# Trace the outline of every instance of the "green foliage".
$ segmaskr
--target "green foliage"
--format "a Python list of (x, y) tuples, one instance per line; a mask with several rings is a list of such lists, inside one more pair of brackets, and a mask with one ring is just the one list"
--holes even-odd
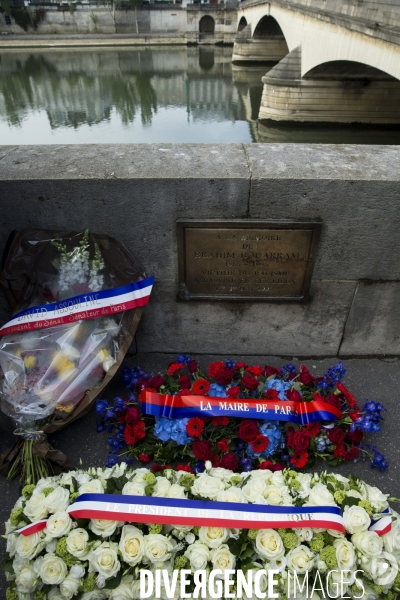
[(334, 547), (332, 546), (327, 546), (321, 550), (320, 555), (320, 559), (325, 562), (327, 566), (329, 569), (333, 569), (337, 568), (338, 565), (336, 555), (336, 551)]
[(16, 23), (18, 25), (27, 32), (29, 28), (36, 30), (41, 22), (44, 20), (47, 11), (43, 8), (38, 8), (32, 12), (29, 7), (24, 7), (20, 8), (11, 8), (10, 12)]
[(35, 485), (31, 484), (30, 485), (26, 485), (22, 490), (22, 495), (28, 500), (30, 499), (35, 489)]
[(79, 560), (69, 553), (66, 543), (68, 538), (64, 537), (58, 540), (56, 547), (55, 554), (61, 558), (69, 568), (79, 562)]
[(106, 583), (105, 588), (110, 590), (114, 589), (118, 587), (121, 581), (123, 572), (120, 570), (115, 577), (110, 578), (106, 580)]
[(85, 593), (91, 592), (92, 591), (96, 589), (96, 578), (95, 574), (91, 573), (92, 574), (88, 574), (85, 578), (81, 580), (81, 590)]

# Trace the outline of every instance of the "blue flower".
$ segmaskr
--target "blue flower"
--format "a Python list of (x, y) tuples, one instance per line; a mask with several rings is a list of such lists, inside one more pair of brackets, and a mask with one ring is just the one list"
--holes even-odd
[(240, 460), (241, 466), (242, 464), (243, 471), (247, 472), (251, 470), (252, 468), (252, 460), (249, 458), (243, 458)]
[(225, 386), (219, 384), (213, 383), (210, 387), (208, 394), (208, 395), (212, 397), (227, 398), (226, 390)]
[(195, 474), (204, 472), (205, 467), (204, 466), (204, 461), (199, 460), (193, 467), (193, 470)]
[(185, 363), (187, 359), (187, 356), (184, 354), (180, 354), (177, 359), (177, 362), (181, 363)]
[(279, 425), (274, 422), (269, 421), (265, 421), (259, 428), (262, 435), (268, 437), (269, 441), (268, 447), (261, 453), (255, 453), (251, 445), (252, 444), (248, 444), (246, 452), (251, 458), (267, 458), (276, 452), (279, 447), (284, 447), (285, 439), (283, 434)]
[(228, 359), (225, 363), (225, 366), (229, 369), (233, 369), (233, 368), (235, 364), (232, 360)]
[(172, 420), (168, 419), (162, 416), (156, 423), (154, 427), (154, 433), (160, 440), (164, 442), (168, 442), (171, 438), (172, 428)]
[(336, 383), (341, 381), (341, 380), (344, 376), (346, 372), (346, 370), (344, 367), (342, 362), (339, 362), (328, 370), (324, 377), (324, 380), (329, 380), (333, 383)]
[(108, 408), (108, 402), (105, 400), (100, 400), (100, 399), (96, 401), (95, 409), (96, 413), (100, 414), (104, 414)]
[(287, 400), (286, 396), (285, 395), (285, 391), (290, 389), (291, 387), (291, 383), (280, 379), (274, 379), (270, 380), (266, 380), (264, 389), (265, 393), (268, 389), (273, 389), (277, 391), (278, 392), (278, 396), (280, 400)]
[(160, 417), (154, 427), (154, 433), (161, 441), (166, 442), (172, 440), (181, 445), (185, 445), (191, 442), (192, 438), (187, 434), (186, 425), (189, 419), (169, 419), (164, 417)]

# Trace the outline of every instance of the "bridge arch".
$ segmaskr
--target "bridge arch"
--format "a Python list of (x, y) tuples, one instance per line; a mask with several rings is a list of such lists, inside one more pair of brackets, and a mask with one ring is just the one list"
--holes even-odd
[(237, 31), (239, 32), (243, 30), (247, 25), (247, 21), (245, 17), (243, 16), (242, 16), (239, 22)]
[(273, 17), (269, 15), (264, 15), (258, 22), (254, 30), (253, 34), (253, 38), (272, 38), (285, 39), (283, 32), (277, 20)]
[(387, 72), (362, 62), (350, 60), (336, 60), (332, 61), (321, 62), (302, 75), (303, 79), (322, 79), (333, 80), (338, 79), (342, 81), (348, 80), (359, 81), (363, 81), (365, 86), (370, 81), (396, 81), (396, 78)]

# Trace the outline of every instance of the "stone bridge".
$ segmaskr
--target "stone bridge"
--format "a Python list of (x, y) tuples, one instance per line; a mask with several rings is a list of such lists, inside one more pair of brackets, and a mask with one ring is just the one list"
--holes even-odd
[(400, 123), (400, 3), (396, 0), (295, 0), (274, 0), (270, 2), (263, 0), (245, 0), (238, 6), (238, 30), (233, 53), (233, 62), (237, 64), (251, 62), (272, 63), (263, 79), (264, 87), (259, 118), (283, 121), (318, 121), (363, 122), (381, 124)]

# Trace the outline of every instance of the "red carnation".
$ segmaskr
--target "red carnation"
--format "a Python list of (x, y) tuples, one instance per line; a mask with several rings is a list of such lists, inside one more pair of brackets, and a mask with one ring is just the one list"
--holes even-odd
[(259, 385), (259, 381), (254, 377), (251, 375), (244, 375), (241, 380), (241, 384), (246, 388), (251, 391), (253, 391), (257, 389)]
[(245, 419), (247, 420), (242, 420), (239, 429), (238, 434), (238, 438), (245, 442), (251, 442), (255, 440), (260, 433), (258, 426), (256, 421), (251, 419)]
[(225, 438), (224, 438), (217, 443), (218, 449), (222, 452), (228, 452), (229, 448), (229, 443), (227, 439)]
[(363, 432), (359, 430), (355, 430), (354, 432), (349, 431), (346, 436), (347, 439), (351, 444), (358, 445), (360, 444), (363, 438)]
[(272, 470), (273, 466), (274, 468), (274, 463), (270, 460), (265, 460), (259, 464), (259, 469), (264, 470)]
[(256, 377), (263, 375), (264, 371), (264, 369), (259, 366), (255, 366), (251, 367), (247, 367), (246, 369), (247, 373), (248, 373)]
[(307, 464), (309, 456), (307, 452), (303, 452), (301, 453), (297, 453), (291, 457), (291, 461), (290, 461), (293, 466), (297, 468), (303, 468)]
[(126, 414), (125, 419), (126, 423), (131, 424), (133, 424), (139, 421), (140, 417), (140, 411), (135, 407), (129, 407)]
[(194, 454), (197, 459), (206, 461), (213, 455), (211, 450), (212, 444), (208, 441), (199, 440), (195, 439), (192, 444), (192, 449)]
[[(340, 400), (338, 396), (334, 394), (331, 394), (326, 397), (321, 399), (323, 400), (322, 401), (338, 409), (339, 410), (341, 410), (341, 404)], [(314, 400), (316, 399), (314, 394)]]
[(145, 424), (143, 421), (139, 421), (132, 426), (133, 433), (136, 437), (138, 439), (142, 439), (147, 436), (146, 435), (145, 428)]
[(172, 363), (168, 366), (167, 371), (167, 373), (171, 376), (175, 375), (177, 373), (182, 369), (184, 368), (184, 363)]
[(301, 453), (305, 451), (309, 448), (310, 442), (310, 435), (308, 429), (300, 429), (294, 432), (293, 428), (289, 427), (288, 430), (287, 441), (287, 445), (291, 448), (297, 453)]
[(203, 395), (207, 394), (210, 388), (210, 384), (207, 380), (203, 379), (198, 379), (193, 383), (192, 388), (192, 390), (195, 395)]
[(336, 427), (327, 431), (327, 436), (331, 443), (335, 445), (335, 446), (339, 446), (343, 444), (345, 436), (345, 434), (343, 430), (337, 427)]
[(156, 473), (162, 471), (166, 469), (170, 469), (171, 468), (170, 465), (163, 465), (165, 466), (159, 465), (155, 465), (153, 464), (151, 468), (152, 468), (153, 473)]
[(259, 453), (261, 453), (268, 447), (269, 443), (269, 438), (265, 436), (261, 435), (259, 435), (254, 441), (250, 442), (251, 445), (254, 452)]
[(285, 395), (289, 401), (297, 402), (301, 402), (302, 400), (302, 398), (300, 394), (296, 389), (292, 388), (293, 389), (287, 390), (285, 391)]
[(137, 441), (137, 438), (134, 433), (134, 426), (130, 425), (129, 425), (125, 427), (124, 432), (124, 438), (128, 446), (129, 445), (135, 445)]
[(150, 387), (147, 380), (145, 379), (140, 379), (137, 384), (137, 388), (140, 390), (142, 390), (144, 388)]
[(211, 363), (208, 368), (208, 373), (209, 377), (215, 378), (221, 370), (225, 368), (225, 364), (221, 361), (218, 361)]
[(275, 463), (273, 466), (272, 471), (277, 472), (275, 471), (280, 471), (285, 469), (285, 465), (281, 463)]
[(346, 450), (344, 444), (341, 444), (337, 446), (334, 451), (334, 457), (336, 458), (340, 458), (345, 460)]
[(275, 368), (271, 366), (266, 366), (265, 369), (265, 373), (267, 377), (269, 377), (276, 374), (277, 375), (281, 374), (280, 373), (280, 369), (279, 368)]
[(191, 383), (190, 378), (186, 375), (181, 375), (183, 376), (179, 377), (178, 382), (182, 390), (185, 390), (190, 389), (191, 385)]
[(193, 437), (199, 437), (201, 434), (204, 428), (204, 421), (197, 417), (195, 417), (190, 419), (186, 425), (186, 429), (188, 434)]
[(151, 455), (146, 455), (142, 453), (141, 452), (138, 456), (138, 459), (142, 462), (146, 463), (150, 462), (150, 461), (152, 457)]
[(358, 410), (349, 410), (348, 413), (349, 416), (353, 422), (360, 418), (362, 415), (360, 411)]
[(236, 470), (238, 466), (238, 457), (233, 453), (227, 453), (221, 458), (220, 462), (220, 466), (223, 468), (231, 470), (236, 471)]
[(190, 466), (188, 465), (180, 464), (176, 466), (176, 471), (184, 471), (190, 473), (192, 473), (193, 472)]
[(300, 372), (298, 377), (298, 381), (303, 384), (308, 386), (309, 385), (314, 382), (316, 378), (313, 376), (311, 374), (307, 367), (303, 364), (301, 364), (300, 367)]
[(228, 397), (232, 399), (237, 398), (239, 397), (240, 391), (240, 387), (235, 385), (235, 386), (230, 387), (226, 392)]
[(318, 435), (320, 435), (319, 434), (321, 430), (321, 424), (319, 423), (310, 423), (306, 425), (306, 427), (308, 431), (310, 436), (314, 437)]
[(234, 375), (234, 371), (230, 369), (229, 369), (225, 366), (225, 367), (220, 369), (216, 375), (215, 378), (217, 383), (221, 385), (226, 385), (230, 384), (232, 380)]
[(237, 362), (234, 366), (234, 370), (236, 371), (242, 369), (242, 368), (245, 369), (247, 368), (247, 364), (244, 362)]
[(198, 365), (198, 363), (194, 360), (192, 360), (187, 363), (187, 366), (190, 373), (194, 373), (198, 371), (199, 370)]
[(210, 459), (209, 459), (211, 462), (213, 467), (215, 468), (219, 467), (221, 463), (220, 462), (219, 458), (217, 454), (211, 454)]
[(357, 400), (355, 399), (354, 395), (350, 393), (344, 385), (339, 382), (336, 385), (338, 390), (342, 393), (348, 403), (350, 407), (354, 408), (357, 404)]
[(164, 385), (165, 381), (163, 376), (159, 374), (154, 376), (148, 381), (148, 385), (158, 391), (161, 386)]
[(351, 447), (346, 453), (344, 457), (345, 460), (353, 460), (359, 457), (359, 456), (361, 452), (360, 448), (353, 446), (351, 446)]
[(265, 399), (271, 401), (276, 401), (278, 398), (279, 400), (279, 393), (277, 390), (270, 388), (265, 392)]
[(212, 420), (212, 424), (215, 426), (222, 426), (226, 427), (229, 423), (229, 418), (226, 416), (222, 416), (218, 417), (213, 417)]

